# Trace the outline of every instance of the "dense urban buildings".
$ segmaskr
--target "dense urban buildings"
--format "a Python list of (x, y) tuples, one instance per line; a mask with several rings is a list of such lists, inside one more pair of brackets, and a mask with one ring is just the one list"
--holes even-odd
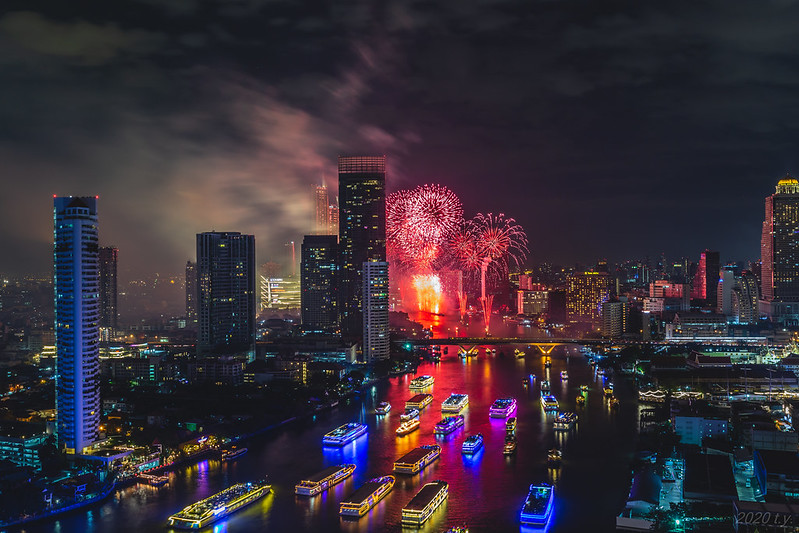
[(389, 271), (387, 262), (373, 261), (363, 262), (363, 329), (364, 333), (363, 342), (363, 362), (370, 363), (388, 359), (390, 346), (389, 329)]
[(54, 280), (55, 302), (55, 334), (57, 359), (56, 378), (57, 439), (59, 445), (69, 453), (81, 453), (97, 441), (100, 418), (99, 363), (99, 335), (100, 301), (97, 197), (54, 197)]
[(301, 291), (302, 325), (308, 330), (329, 330), (338, 324), (337, 299), (338, 242), (336, 235), (306, 235), (303, 240), (301, 254)]
[(339, 312), (342, 334), (347, 337), (359, 340), (363, 334), (362, 299), (363, 277), (363, 264), (367, 262), (386, 262), (386, 156), (370, 156), (342, 157), (338, 158), (339, 187), (340, 231)]
[(602, 305), (610, 299), (610, 281), (608, 273), (586, 271), (570, 274), (567, 279), (568, 286), (567, 301), (568, 317), (570, 321), (598, 324), (601, 319)]
[(799, 232), (799, 181), (787, 175), (786, 177), (778, 181), (775, 193), (765, 199), (765, 219), (762, 226), (761, 249), (761, 293), (760, 312), (784, 325), (796, 325), (799, 321), (799, 248), (796, 237)]
[(117, 306), (118, 296), (117, 264), (118, 258), (118, 249), (114, 247), (101, 247), (99, 250), (99, 270), (100, 292), (100, 327), (115, 332), (118, 328), (118, 310)]
[(720, 263), (719, 252), (715, 251), (706, 250), (700, 254), (700, 260), (693, 281), (691, 297), (711, 306), (715, 307), (717, 303), (717, 293), (720, 269)]
[(255, 354), (255, 326), (256, 304), (255, 269), (255, 245), (254, 236), (233, 232), (205, 232), (197, 235), (198, 316), (199, 320), (198, 353), (215, 355), (232, 354), (245, 354), (252, 358)]

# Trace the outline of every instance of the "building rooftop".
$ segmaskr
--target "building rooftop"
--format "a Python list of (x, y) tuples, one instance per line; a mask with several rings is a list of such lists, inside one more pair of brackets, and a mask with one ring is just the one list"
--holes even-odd
[(762, 462), (767, 473), (772, 474), (782, 474), (794, 478), (799, 477), (799, 456), (796, 452), (767, 450), (754, 450), (755, 460), (759, 457)]
[(733, 474), (731, 461), (728, 455), (720, 455), (695, 453), (685, 455), (685, 466), (684, 493), (686, 498), (717, 499), (732, 500), (737, 499), (738, 495)]

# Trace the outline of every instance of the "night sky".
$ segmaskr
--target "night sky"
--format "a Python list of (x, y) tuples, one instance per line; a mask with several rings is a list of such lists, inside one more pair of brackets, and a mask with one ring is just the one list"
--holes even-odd
[(528, 231), (532, 262), (592, 263), (602, 255), (613, 261), (648, 255), (697, 257), (702, 248), (719, 249), (723, 260), (758, 258), (763, 199), (786, 172), (799, 172), (796, 149), (799, 108), (799, 3), (790, 0), (732, 1), (516, 1), (482, 0), (431, 1), (161, 0), (82, 2), (35, 2), (6, 0), (0, 13), (0, 273), (49, 272), (52, 259), (52, 195), (100, 195), (101, 243), (120, 247), (120, 271), (130, 275), (179, 272), (194, 255), (194, 233), (213, 230), (255, 233), (259, 262), (283, 259), (286, 240), (299, 240), (312, 229), (311, 186), (323, 179), (336, 190), (336, 155), (384, 153), (389, 157), (389, 191), (434, 181), (452, 188), (463, 200), (466, 213), (493, 211), (515, 217)]

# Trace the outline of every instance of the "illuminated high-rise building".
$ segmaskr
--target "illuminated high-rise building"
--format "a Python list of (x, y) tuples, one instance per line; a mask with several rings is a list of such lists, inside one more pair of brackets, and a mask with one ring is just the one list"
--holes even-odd
[(363, 264), (367, 262), (386, 262), (386, 207), (385, 203), (386, 161), (385, 156), (364, 156), (362, 157), (339, 157), (338, 163), (339, 177), (340, 238), (339, 245), (340, 252), (339, 287), (339, 315), (342, 334), (351, 339), (360, 339), (363, 335), (362, 297), (363, 287)]
[(390, 346), (389, 329), (389, 287), (388, 262), (367, 261), (363, 263), (363, 299), (363, 360), (367, 363), (388, 359)]
[(255, 247), (254, 236), (233, 232), (205, 232), (197, 235), (198, 322), (198, 352), (215, 355), (242, 354), (255, 358), (255, 345), (256, 290), (255, 283)]
[(749, 270), (743, 270), (737, 281), (737, 285), (733, 290), (733, 314), (737, 323), (742, 324), (756, 324), (760, 318), (759, 307), (759, 295), (757, 278), (753, 272)]
[(336, 199), (336, 203), (328, 206), (329, 218), (329, 229), (327, 233), (331, 235), (339, 236), (339, 212), (338, 199)]
[(301, 254), (301, 293), (302, 325), (308, 329), (319, 330), (329, 330), (335, 328), (338, 321), (337, 302), (338, 241), (336, 235), (306, 235), (303, 240)]
[(321, 235), (328, 234), (330, 227), (330, 206), (328, 190), (326, 185), (322, 184), (315, 187), (314, 201), (315, 205), (315, 222), (314, 233)]
[(765, 218), (762, 229), (761, 245), (762, 279), (762, 298), (759, 312), (784, 325), (799, 325), (799, 181), (787, 175), (778, 182), (775, 193), (765, 199)]
[(97, 197), (54, 197), (54, 268), (56, 363), (56, 435), (58, 444), (69, 453), (80, 453), (97, 441), (101, 411), (99, 383), (100, 288), (97, 201)]
[(186, 312), (187, 324), (193, 326), (197, 324), (198, 320), (197, 306), (198, 298), (197, 267), (196, 263), (187, 260), (185, 271), (185, 287), (186, 295), (185, 299), (186, 305)]
[(700, 300), (715, 307), (717, 303), (717, 293), (720, 271), (720, 261), (719, 252), (715, 251), (706, 250), (700, 254), (700, 259), (698, 267), (694, 275), (691, 293), (693, 299)]
[(576, 272), (568, 275), (567, 282), (567, 307), (569, 320), (573, 322), (584, 322), (599, 323), (602, 317), (602, 305), (610, 299), (610, 275), (605, 272)]
[(118, 310), (117, 306), (118, 292), (117, 269), (118, 253), (118, 249), (114, 247), (101, 247), (99, 250), (99, 270), (100, 292), (100, 327), (113, 332), (118, 329)]

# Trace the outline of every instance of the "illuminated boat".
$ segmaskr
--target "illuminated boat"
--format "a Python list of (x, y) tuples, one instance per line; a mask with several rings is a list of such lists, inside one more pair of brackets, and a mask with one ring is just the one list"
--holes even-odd
[(396, 433), (397, 436), (404, 436), (418, 429), (420, 425), (420, 422), (418, 418), (414, 418), (407, 421), (401, 423), (401, 425), (397, 428)]
[(548, 452), (547, 460), (550, 465), (555, 466), (559, 465), (561, 461), (562, 457), (562, 452), (556, 448), (551, 448)]
[(323, 440), (323, 444), (326, 446), (343, 446), (354, 440), (367, 432), (367, 425), (355, 423), (347, 423), (324, 435)]
[(401, 520), (402, 525), (413, 526), (421, 526), (448, 497), (448, 482), (438, 480), (425, 484), (406, 506), (402, 509)]
[(519, 349), (515, 349), (514, 352), (517, 358), (524, 358), (526, 355), (527, 354), (523, 351)]
[(481, 449), (483, 445), (483, 438), (482, 434), (478, 433), (470, 436), (462, 443), (462, 453), (466, 455), (472, 455)]
[(580, 386), (580, 391), (583, 392), (588, 392), (589, 390), (589, 389), (588, 385), (584, 385), (586, 384)]
[(469, 533), (469, 531), (468, 527), (464, 526), (454, 526), (445, 531), (444, 533)]
[(467, 394), (458, 394), (454, 393), (441, 403), (441, 411), (443, 412), (460, 413), (469, 403), (469, 399)]
[(169, 477), (165, 475), (161, 476), (148, 474), (139, 474), (138, 477), (141, 480), (152, 486), (159, 487), (164, 485), (169, 482)]
[(568, 380), (568, 372), (565, 370), (564, 370), (560, 372), (561, 379), (564, 380)]
[(511, 433), (515, 431), (517, 426), (517, 418), (515, 417), (510, 417), (506, 422), (506, 432), (507, 432)]
[(360, 517), (364, 515), (392, 490), (396, 479), (390, 475), (372, 479), (361, 486), (350, 496), (341, 502), (340, 507), (340, 515), (347, 516)]
[(520, 522), (525, 525), (542, 526), (546, 525), (551, 516), (554, 502), (554, 494), (553, 487), (546, 485), (539, 485), (531, 484), (529, 490), (527, 497), (520, 514)]
[(582, 395), (578, 395), (575, 400), (576, 401), (576, 405), (580, 407), (584, 406), (586, 401), (585, 399)]
[(394, 472), (400, 474), (416, 474), (420, 472), (427, 466), (437, 459), (440, 455), (441, 447), (437, 445), (423, 445), (412, 450), (399, 459), (394, 464)]
[(430, 375), (422, 375), (411, 380), (409, 384), (409, 389), (422, 389), (426, 388), (430, 386), (434, 383), (434, 377)]
[(542, 380), (540, 388), (541, 392), (547, 394), (551, 391), (550, 384), (548, 380)]
[(517, 444), (516, 438), (511, 433), (506, 436), (505, 442), (503, 448), (503, 455), (511, 455), (516, 452)]
[(222, 459), (226, 461), (233, 460), (245, 454), (249, 450), (246, 448), (239, 448), (235, 446), (234, 446), (222, 452)]
[(386, 415), (391, 409), (391, 404), (388, 402), (380, 402), (376, 407), (374, 412), (378, 415)]
[(489, 416), (493, 418), (507, 418), (516, 408), (517, 403), (515, 398), (501, 398), (494, 401), (489, 410)]
[(463, 427), (465, 420), (463, 414), (450, 417), (446, 417), (436, 424), (434, 428), (434, 434), (439, 435), (447, 435), (453, 432), (460, 427)]
[(554, 396), (550, 395), (541, 395), (541, 403), (545, 411), (557, 411), (559, 407), (558, 401)]
[(610, 407), (613, 409), (617, 409), (619, 406), (619, 401), (615, 396), (611, 395), (610, 398)]
[(251, 482), (247, 483), (239, 483), (213, 495), (188, 506), (179, 512), (169, 517), (168, 522), (169, 526), (180, 529), (200, 529), (231, 514), (241, 508), (261, 498), (271, 491), (271, 486), (263, 482)]
[(613, 396), (614, 391), (614, 387), (612, 383), (608, 383), (603, 389), (604, 395), (609, 398)]
[(577, 420), (577, 415), (572, 412), (566, 412), (558, 414), (554, 421), (554, 429), (556, 430), (565, 431), (571, 429), (576, 424)]
[(356, 464), (344, 464), (330, 467), (306, 479), (301, 480), (295, 487), (295, 494), (305, 496), (315, 496), (331, 488), (351, 475), (356, 468)]
[(419, 417), (420, 413), (419, 409), (411, 408), (407, 408), (400, 416), (401, 423), (402, 422), (408, 421)]
[(419, 409), (420, 410), (426, 407), (431, 403), (433, 398), (432, 394), (421, 393), (423, 394), (418, 394), (409, 399), (406, 403), (406, 409), (409, 408)]
[(550, 357), (546, 357), (545, 360), (545, 367), (549, 368), (550, 366), (551, 368), (551, 359)]

